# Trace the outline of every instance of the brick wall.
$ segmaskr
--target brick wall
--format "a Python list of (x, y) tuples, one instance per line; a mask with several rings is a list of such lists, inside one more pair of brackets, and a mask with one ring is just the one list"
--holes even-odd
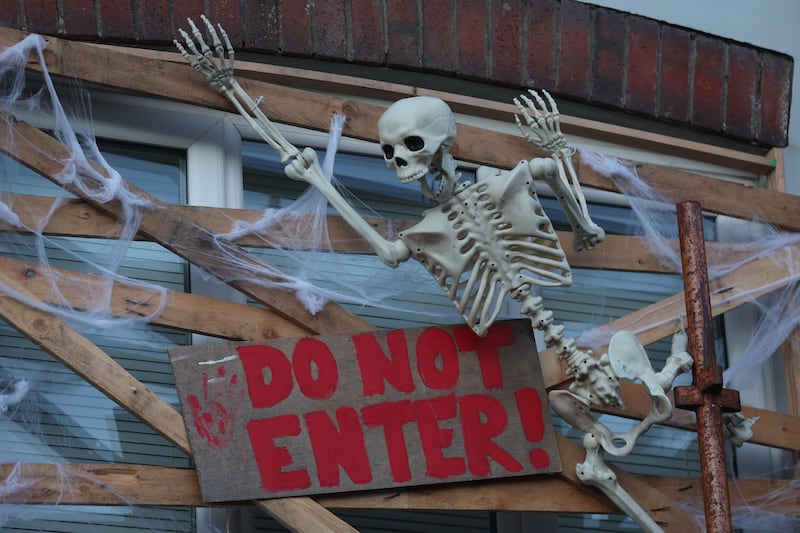
[(793, 59), (784, 55), (644, 18), (569, 0), (119, 0), (5, 0), (0, 3), (0, 24), (35, 32), (86, 40), (167, 45), (188, 16), (196, 19), (203, 11), (214, 21), (223, 24), (237, 48), (251, 51), (430, 72), (510, 87), (547, 89), (562, 98), (620, 110), (771, 147), (786, 145)]

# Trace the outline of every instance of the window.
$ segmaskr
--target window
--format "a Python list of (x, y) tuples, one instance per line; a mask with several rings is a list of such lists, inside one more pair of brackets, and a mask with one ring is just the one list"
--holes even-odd
[[(170, 103), (99, 93), (94, 102), (94, 126), (107, 159), (129, 180), (168, 203), (256, 209), (284, 207), (306, 189), (304, 185), (284, 177), (280, 162), (269, 148), (257, 141), (239, 117)], [(0, 330), (0, 389), (23, 376), (33, 382), (32, 393), (2, 421), (4, 462), (106, 462), (185, 466), (189, 460), (128, 414), (5, 325)], [(314, 281), (333, 289), (342, 278), (350, 288), (377, 277), (375, 287), (400, 279), (413, 281), (414, 290), (397, 295), (398, 307), (376, 308), (347, 304), (374, 324), (385, 328), (459, 322), (456, 312), (427, 273), (412, 261), (393, 271), (372, 255), (298, 253), (317, 262)], [(546, 304), (574, 337), (592, 324), (600, 324), (681, 291), (681, 280), (674, 276), (589, 270), (577, 270), (573, 288), (545, 290)], [(185, 509), (60, 507), (35, 508), (36, 521), (9, 522), (8, 526), (61, 532), (89, 522), (109, 531), (129, 529), (199, 531), (237, 520), (263, 531), (276, 527), (259, 513), (254, 520), (232, 511), (230, 517)], [(367, 206), (360, 210), (366, 215), (372, 210), (387, 218), (416, 219), (429, 206), (414, 186), (402, 186), (386, 168), (375, 145), (347, 140), (337, 158), (336, 176)], [(132, 331), (93, 331), (90, 338), (170, 403), (177, 404), (165, 347), (207, 340), (163, 328), (140, 326)], [(124, 274), (178, 290), (242, 300), (242, 296), (152, 243), (133, 242), (120, 268)], [(698, 472), (695, 434), (655, 427), (623, 463), (624, 469), (639, 474), (692, 476)], [(494, 527), (490, 513), (416, 513), (352, 511), (346, 518), (363, 531), (377, 530), (389, 524), (393, 530), (431, 527), (486, 531)], [(76, 269), (76, 264), (64, 250), (75, 250), (99, 262), (113, 253), (113, 240), (55, 237), (50, 241), (64, 248), (48, 247), (55, 264)], [(0, 194), (52, 195), (57, 191), (49, 182), (10, 162), (2, 167), (7, 186)], [(625, 203), (606, 195), (596, 198), (592, 212), (598, 222), (612, 233), (628, 233), (633, 219)], [(561, 518), (556, 531), (582, 531), (602, 526), (611, 530), (625, 530), (624, 518), (573, 515)], [(33, 238), (2, 232), (5, 250), (15, 249), (14, 257), (30, 260), (35, 257)], [(287, 135), (299, 145), (324, 146), (325, 135), (286, 127)], [(258, 248), (254, 251), (287, 271), (297, 266), (274, 250)], [(557, 202), (542, 195), (545, 209), (557, 225), (566, 223)], [(669, 351), (668, 340), (647, 348), (658, 369)], [(524, 517), (515, 525), (508, 519), (497, 520), (498, 533), (509, 533), (524, 526)], [(615, 428), (627, 427), (631, 422), (604, 416), (602, 420)], [(562, 424), (559, 430), (572, 435), (575, 431)], [(645, 160), (648, 156), (639, 153), (633, 158)], [(517, 316), (510, 306), (506, 315)]]

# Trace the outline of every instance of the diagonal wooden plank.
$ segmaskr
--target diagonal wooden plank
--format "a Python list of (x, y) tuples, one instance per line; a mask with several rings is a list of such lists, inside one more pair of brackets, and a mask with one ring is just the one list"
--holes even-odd
[[(209, 230), (182, 213), (171, 209), (157, 199), (127, 182), (128, 190), (152, 206), (142, 214), (139, 232), (256, 300), (312, 333), (325, 333), (372, 330), (373, 326), (333, 303), (329, 303), (314, 316), (291, 294), (286, 291), (265, 287), (264, 282), (282, 282), (281, 273), (231, 242), (219, 239)], [(69, 161), (69, 152), (60, 142), (32, 126), (7, 115), (3, 118), (14, 126), (0, 129), (0, 150), (16, 160), (79, 197), (85, 194), (63, 177), (64, 161)], [(122, 205), (117, 199), (103, 204), (85, 196), (82, 200), (119, 219), (124, 219), (125, 213)], [(102, 168), (96, 167), (97, 171), (104, 175)]]
[[(800, 273), (794, 272), (789, 268), (791, 256), (800, 252), (800, 245), (778, 250), (767, 256), (753, 260), (710, 282), (712, 311), (716, 317), (755, 298), (786, 286), (800, 279)], [(645, 346), (674, 333), (676, 326), (676, 318), (685, 314), (683, 294), (679, 293), (638, 310), (598, 328), (605, 333), (608, 340), (614, 332), (621, 330), (633, 331)], [(569, 381), (556, 354), (554, 349), (547, 349), (540, 354), (547, 387), (554, 387)], [(607, 348), (607, 344), (590, 347), (600, 354)]]
[[(307, 336), (309, 332), (271, 311), (258, 307), (165, 289), (165, 301), (159, 314), (150, 321), (154, 324), (234, 341)], [(117, 281), (111, 283), (103, 277), (51, 266), (48, 271), (36, 263), (0, 257), (0, 270), (43, 302), (59, 306), (63, 297), (71, 307), (83, 308), (88, 287), (91, 294), (101, 294), (110, 290), (109, 311), (115, 317), (143, 316), (150, 314), (153, 308), (160, 305), (161, 301), (154, 301), (153, 292)], [(59, 294), (55, 294), (50, 280), (53, 273), (58, 279)]]
[[(6, 294), (0, 294), (0, 316), (16, 329), (88, 382), (166, 438), (187, 455), (192, 455), (182, 415), (179, 411), (154, 394), (148, 387), (135, 378), (111, 357), (52, 313), (40, 310), (19, 301)], [(358, 533), (355, 529), (309, 498), (288, 498), (281, 500), (258, 501), (257, 505), (270, 514), (292, 531), (312, 531), (348, 533)], [(31, 301), (35, 301), (36, 297), (4, 273), (0, 271), (0, 283)]]
[[(412, 96), (427, 95), (437, 97), (448, 103), (455, 112), (503, 121), (519, 111), (510, 101), (491, 100), (378, 80), (256, 62), (236, 60), (236, 74), (242, 77), (262, 79), (276, 84), (302, 88), (319, 92), (360, 95), (365, 97), (392, 100)], [(771, 169), (770, 154), (763, 155), (626, 127), (563, 114), (559, 118), (564, 134), (600, 140), (604, 142), (680, 157), (760, 174), (768, 173)], [(138, 56), (184, 64), (185, 60), (179, 53), (166, 51), (108, 45), (95, 45)]]
[[(102, 350), (52, 313), (38, 309), (20, 301), (5, 293), (0, 293), (0, 315), (6, 322), (102, 392), (162, 435), (184, 453), (191, 454), (183, 418), (179, 411), (165, 402)], [(0, 271), (0, 284), (31, 301), (37, 301), (36, 297), (4, 272)]]
[[(90, 82), (213, 108), (234, 111), (227, 100), (209, 88), (204, 79), (189, 66), (123, 52), (107, 47), (49, 38), (50, 43), (46, 51), (48, 67), (52, 74), (76, 77)], [(653, 180), (657, 189), (676, 202), (688, 199), (700, 200), (706, 210), (749, 219), (759, 216), (762, 220), (793, 231), (800, 231), (800, 221), (796, 215), (800, 210), (800, 197), (741, 185), (678, 170), (635, 162), (639, 174), (647, 180)], [(384, 108), (352, 99), (324, 95), (310, 91), (243, 78), (240, 82), (244, 89), (255, 96), (265, 95), (264, 110), (274, 121), (327, 131), (332, 112), (344, 113), (349, 119), (343, 134), (348, 136), (376, 141), (377, 133), (375, 125)], [(461, 160), (511, 169), (518, 161), (537, 155), (537, 151), (521, 137), (488, 130), (465, 124), (459, 124), (458, 142), (452, 151)], [(582, 183), (590, 187), (615, 190), (609, 179), (575, 157)], [(14, 44), (23, 34), (17, 30), (0, 29), (0, 37), (5, 44)]]
[[(151, 321), (155, 324), (233, 340), (257, 340), (270, 338), (307, 336), (308, 332), (277, 315), (261, 308), (195, 295), (166, 290), (166, 302), (161, 313)], [(743, 411), (747, 417), (758, 416), (762, 419), (754, 431), (753, 443), (792, 450), (800, 448), (800, 417), (744, 406)], [(51, 284), (40, 271), (40, 266), (33, 263), (0, 257), (0, 270), (45, 303), (57, 303), (61, 301), (53, 297)], [(102, 278), (65, 269), (56, 269), (62, 296), (73, 306), (80, 307), (87, 287), (99, 282), (104, 290), (108, 283)], [(117, 283), (113, 287), (109, 303), (113, 314), (122, 317), (139, 312), (139, 306), (147, 304), (152, 296), (150, 292)], [(622, 393), (627, 411), (601, 410), (629, 418), (641, 419), (650, 412), (650, 399), (642, 387), (628, 382), (622, 382)], [(666, 425), (688, 430), (695, 430), (693, 416), (678, 410), (675, 416)], [(732, 307), (740, 302), (730, 302)]]

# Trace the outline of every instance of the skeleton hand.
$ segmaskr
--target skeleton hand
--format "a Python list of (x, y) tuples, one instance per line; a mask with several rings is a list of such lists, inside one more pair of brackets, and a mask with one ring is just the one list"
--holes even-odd
[[(177, 39), (173, 41), (178, 50), (194, 69), (203, 74), (211, 86), (219, 90), (230, 90), (232, 86), (234, 66), (234, 51), (227, 34), (220, 24), (218, 33), (214, 27), (206, 17), (201, 15), (201, 19), (205, 25), (207, 33), (211, 40), (213, 46), (213, 50), (206, 43), (200, 31), (191, 19), (187, 19), (192, 31), (191, 37), (183, 28), (178, 30), (186, 44), (185, 48)], [(220, 33), (224, 42), (220, 41)]]
[(559, 151), (567, 145), (566, 140), (560, 129), (560, 114), (555, 102), (548, 92), (543, 90), (544, 99), (533, 90), (529, 90), (529, 94), (533, 97), (533, 101), (525, 95), (521, 95), (519, 99), (515, 98), (514, 102), (525, 121), (524, 126), (519, 116), (515, 114), (515, 119), (517, 126), (528, 141), (551, 154)]

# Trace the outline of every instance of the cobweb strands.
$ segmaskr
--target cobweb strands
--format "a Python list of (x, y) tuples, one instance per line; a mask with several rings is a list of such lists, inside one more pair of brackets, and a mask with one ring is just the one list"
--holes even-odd
[[(85, 255), (44, 234), (50, 219), (71, 195), (64, 189), (50, 187), (55, 196), (48, 214), (31, 227), (23, 223), (18, 213), (24, 213), (27, 209), (16, 197), (33, 190), (14, 162), (4, 158), (1, 166), (0, 221), (13, 231), (4, 232), (5, 246), (19, 256), (36, 258), (35, 274), (44, 277), (50, 290), (45, 301), (31, 297), (5, 284), (0, 284), (0, 291), (33, 307), (53, 313), (73, 324), (79, 323), (96, 328), (118, 327), (121, 320), (146, 322), (161, 313), (165, 301), (163, 288), (118, 274), (119, 265), (138, 230), (142, 210), (150, 208), (150, 201), (134, 194), (125, 185), (122, 176), (107, 163), (90, 132), (79, 133), (72, 125), (77, 122), (92, 123), (86, 116), (70, 117), (47, 70), (43, 53), (46, 41), (38, 35), (31, 35), (0, 53), (0, 115), (2, 119), (0, 126), (8, 130), (7, 139), (13, 139), (11, 132), (19, 114), (45, 120), (51, 133), (66, 149), (56, 164), (61, 168), (57, 180), (74, 190), (101, 203), (117, 200), (123, 208), (124, 216), (120, 218), (114, 247), (102, 258)], [(81, 270), (97, 275), (103, 282), (76, 288), (71, 279), (61, 278), (51, 266), (51, 255), (67, 256), (73, 263), (82, 265)], [(131, 311), (124, 314), (113, 312), (110, 306), (112, 288), (119, 284), (138, 289), (143, 296), (140, 305), (131, 305)], [(88, 95), (76, 90), (74, 106), (79, 114), (88, 110)], [(89, 294), (85, 302), (76, 306), (66, 294), (76, 290)], [(24, 70), (29, 59), (34, 57), (41, 69), (41, 75), (30, 75)], [(13, 158), (17, 147), (8, 145), (4, 150)], [(40, 157), (52, 159), (52, 154), (39, 153)]]
[[(749, 300), (758, 310), (761, 317), (745, 354), (725, 372), (726, 386), (742, 389), (753, 385), (752, 373), (758, 371), (776, 352), (800, 321), (800, 307), (798, 303), (800, 268), (797, 257), (800, 234), (783, 232), (755, 220), (736, 223), (735, 242), (726, 243), (724, 248), (718, 247), (707, 253), (708, 274), (711, 282), (757, 259), (768, 258), (785, 270), (786, 276), (772, 286), (758, 287), (758, 295), (783, 287), (777, 294), (767, 294), (759, 298), (749, 297), (747, 291), (732, 291), (740, 301)], [(682, 268), (677, 236), (676, 208), (674, 203), (656, 191), (638, 176), (635, 166), (619, 159), (580, 149), (579, 154), (584, 164), (611, 180), (632, 208), (650, 251), (667, 270), (680, 274)], [(578, 344), (600, 352), (615, 332), (602, 326), (583, 332), (577, 339)], [(671, 317), (659, 313), (660, 323), (651, 322), (646, 314), (639, 318), (645, 327), (673, 323), (677, 328), (685, 314), (685, 310), (679, 306)], [(725, 217), (717, 217), (717, 226), (729, 222)], [(650, 313), (655, 314), (658, 309), (651, 309)]]

